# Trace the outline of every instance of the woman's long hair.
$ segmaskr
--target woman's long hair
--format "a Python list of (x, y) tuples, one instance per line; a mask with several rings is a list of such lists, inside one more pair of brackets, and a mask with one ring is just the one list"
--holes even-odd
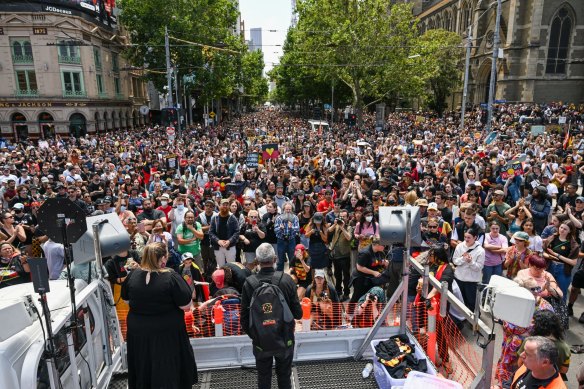
[(141, 267), (146, 270), (151, 271), (171, 271), (165, 268), (161, 268), (159, 262), (161, 258), (168, 255), (166, 244), (159, 242), (155, 242), (149, 244), (144, 247), (141, 263)]

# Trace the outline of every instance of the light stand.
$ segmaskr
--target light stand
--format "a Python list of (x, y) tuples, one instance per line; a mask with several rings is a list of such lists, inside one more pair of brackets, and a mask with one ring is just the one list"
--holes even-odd
[[(43, 313), (44, 321), (44, 325), (46, 329), (45, 349), (47, 366), (49, 373), (50, 381), (56, 384), (59, 380), (55, 359), (56, 355), (53, 330), (51, 317), (47, 299), (47, 294), (50, 290), (47, 260), (46, 258), (29, 258), (28, 260), (34, 289), (34, 291), (40, 295), (38, 300), (41, 306)], [(41, 321), (41, 326), (43, 325)]]
[(71, 273), (71, 265), (73, 261), (72, 249), (71, 245), (68, 240), (67, 233), (67, 224), (65, 218), (57, 219), (57, 225), (61, 233), (61, 238), (64, 250), (64, 262), (66, 267), (67, 279), (69, 289), (70, 293), (70, 298), (72, 310), (72, 319), (75, 320), (77, 311), (76, 306), (75, 287), (75, 283)]

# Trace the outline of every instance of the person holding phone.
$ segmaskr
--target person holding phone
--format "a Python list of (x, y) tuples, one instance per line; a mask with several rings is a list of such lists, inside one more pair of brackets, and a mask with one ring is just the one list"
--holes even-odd
[(266, 228), (259, 218), (259, 214), (257, 210), (249, 210), (247, 217), (240, 231), (240, 241), (242, 244), (242, 249), (244, 256), (245, 264), (249, 264), (255, 262), (256, 250), (263, 241), (266, 236)]

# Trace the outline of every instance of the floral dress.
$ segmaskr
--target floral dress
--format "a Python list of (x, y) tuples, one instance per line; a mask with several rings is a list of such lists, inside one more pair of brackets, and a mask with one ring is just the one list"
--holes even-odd
[[(525, 328), (517, 326), (508, 322), (504, 322), (503, 327), (503, 338), (501, 355), (496, 366), (496, 376), (499, 382), (503, 383), (510, 380), (518, 367), (517, 362), (519, 357), (518, 352), (525, 338), (529, 336), (532, 329), (533, 325)], [(535, 310), (548, 310), (553, 312), (553, 309), (549, 302), (540, 297)]]
[(505, 266), (507, 270), (507, 278), (511, 279), (515, 278), (519, 270), (526, 269), (528, 265), (527, 259), (532, 252), (528, 248), (522, 252), (518, 252), (516, 246), (513, 246), (507, 251), (505, 261)]

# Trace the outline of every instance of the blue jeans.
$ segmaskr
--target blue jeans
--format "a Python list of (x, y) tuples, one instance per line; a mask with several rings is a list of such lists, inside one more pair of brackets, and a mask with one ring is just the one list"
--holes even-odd
[(277, 251), (278, 259), (276, 271), (284, 271), (284, 266), (285, 260), (287, 255), (289, 261), (292, 261), (296, 244), (296, 240), (294, 239), (286, 240), (278, 239), (277, 244)]
[(564, 263), (551, 262), (549, 265), (548, 270), (553, 276), (557, 282), (559, 287), (562, 291), (563, 295), (563, 301), (566, 302), (568, 294), (568, 289), (571, 282), (571, 275), (565, 275), (564, 270)]
[(302, 234), (300, 236), (300, 243), (303, 244), (306, 249), (308, 249), (309, 248), (310, 238)]
[(483, 270), (482, 277), (482, 283), (484, 284), (488, 284), (492, 275), (495, 275), (502, 276), (502, 270), (503, 272), (502, 264), (498, 264), (500, 265), (488, 266), (484, 266), (482, 272)]

